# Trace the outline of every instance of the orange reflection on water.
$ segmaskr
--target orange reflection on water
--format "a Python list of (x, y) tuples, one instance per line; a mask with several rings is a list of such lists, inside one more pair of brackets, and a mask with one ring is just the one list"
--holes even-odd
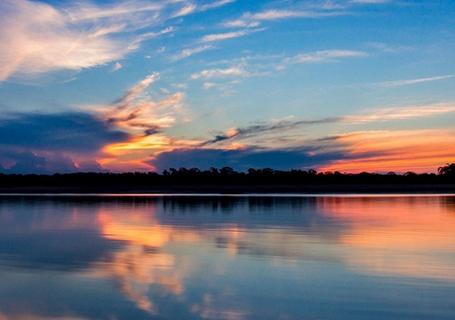
[(415, 197), (403, 198), (385, 197), (383, 198), (319, 198), (318, 205), (324, 213), (332, 217), (349, 223), (349, 229), (340, 236), (339, 242), (346, 247), (345, 258), (350, 265), (364, 269), (369, 272), (384, 274), (393, 274), (426, 278), (434, 278), (455, 280), (455, 267), (453, 263), (453, 255), (455, 251), (455, 212), (453, 204), (449, 199), (430, 197)]
[(151, 286), (158, 285), (167, 292), (177, 296), (183, 294), (183, 280), (188, 272), (188, 262), (182, 260), (177, 263), (177, 257), (171, 253), (165, 252), (164, 247), (171, 242), (197, 242), (199, 238), (195, 232), (186, 230), (175, 230), (171, 227), (161, 225), (154, 217), (154, 206), (145, 206), (127, 210), (112, 210), (108, 211), (102, 210), (97, 214), (97, 219), (100, 225), (100, 232), (107, 239), (125, 242), (126, 246), (114, 253), (109, 262), (97, 264), (92, 274), (96, 276), (113, 278), (117, 282), (122, 293), (136, 304), (138, 308), (152, 314), (157, 313), (157, 308), (148, 295)]

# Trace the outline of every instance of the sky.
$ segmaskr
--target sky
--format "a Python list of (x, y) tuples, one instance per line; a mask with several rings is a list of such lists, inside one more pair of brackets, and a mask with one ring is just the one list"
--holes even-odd
[(279, 169), (316, 169), (321, 171), (370, 172), (435, 172), (438, 167), (455, 160), (455, 2), (450, 0), (266, 0), (262, 1), (230, 0), (136, 0), (76, 1), (0, 0), (0, 173), (43, 173), (89, 171), (161, 171), (168, 168), (191, 167), (206, 168), (229, 166), (239, 170), (268, 167)]

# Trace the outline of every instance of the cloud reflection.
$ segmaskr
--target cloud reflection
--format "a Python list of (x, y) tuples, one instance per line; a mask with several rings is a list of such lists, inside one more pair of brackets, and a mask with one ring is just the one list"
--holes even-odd
[[(67, 279), (63, 282), (56, 281), (48, 284), (51, 290), (61, 291), (60, 286), (69, 286), (62, 291), (72, 290), (88, 297), (100, 296), (121, 306), (113, 314), (119, 319), (127, 319), (134, 309), (137, 316), (144, 318), (171, 315), (175, 318), (196, 319), (248, 319), (253, 315), (277, 314), (273, 303), (259, 306), (256, 300), (244, 294), (251, 291), (259, 299), (277, 298), (270, 288), (286, 288), (279, 296), (293, 301), (299, 290), (319, 279), (327, 290), (337, 290), (333, 277), (346, 277), (354, 284), (377, 278), (408, 280), (429, 285), (429, 281), (455, 282), (455, 265), (452, 258), (455, 245), (455, 202), (453, 197), (316, 197), (298, 198), (248, 197), (232, 198), (222, 197), (108, 198), (92, 199), (56, 198), (52, 200), (0, 200), (0, 241), (9, 245), (0, 245), (0, 275), (15, 280), (18, 271), (27, 271), (33, 280), (22, 280), (25, 289), (44, 274), (52, 272), (54, 279)], [(110, 319), (98, 305), (90, 313), (68, 295), (64, 300), (65, 311), (82, 318)], [(16, 306), (23, 298), (5, 293), (0, 288), (0, 297), (6, 306)], [(30, 302), (30, 317), (47, 319), (52, 316)], [(0, 309), (8, 319), (20, 319), (20, 308)], [(292, 319), (300, 314), (298, 309), (289, 311)], [(47, 304), (42, 296), (37, 302)], [(75, 285), (84, 280), (85, 286)], [(320, 298), (316, 292), (312, 298)]]

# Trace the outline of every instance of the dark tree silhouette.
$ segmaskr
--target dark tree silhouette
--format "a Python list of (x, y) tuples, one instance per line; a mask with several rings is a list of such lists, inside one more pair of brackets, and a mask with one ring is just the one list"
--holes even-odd
[[(261, 191), (268, 192), (330, 191), (342, 192), (346, 191), (351, 192), (391, 190), (412, 191), (418, 190), (431, 191), (443, 190), (455, 192), (455, 163), (438, 168), (438, 174), (430, 173), (419, 174), (409, 171), (403, 174), (389, 173), (382, 174), (362, 172), (357, 174), (341, 173), (337, 171), (331, 172), (318, 172), (314, 170), (294, 170), (284, 171), (267, 168), (252, 168), (245, 172), (239, 172), (229, 167), (202, 170), (197, 168), (171, 168), (159, 174), (154, 172), (105, 173), (80, 173), (45, 175), (0, 174), (0, 192), (66, 192), (178, 192), (182, 191), (195, 192), (257, 192)], [(427, 186), (422, 188), (418, 186)]]
[(452, 163), (438, 168), (438, 171), (439, 175), (448, 176), (455, 176), (455, 163)]

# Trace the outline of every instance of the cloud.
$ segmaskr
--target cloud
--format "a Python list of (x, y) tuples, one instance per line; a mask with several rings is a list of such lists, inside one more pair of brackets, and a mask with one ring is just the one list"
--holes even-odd
[(379, 51), (386, 53), (392, 53), (390, 54), (404, 52), (412, 50), (412, 47), (403, 45), (383, 43), (384, 42), (376, 42), (372, 41), (374, 42), (367, 42), (366, 44), (367, 46)]
[(113, 66), (112, 70), (114, 71), (114, 72), (119, 70), (123, 68), (123, 66), (120, 62), (116, 62)]
[(364, 57), (368, 55), (365, 51), (349, 50), (343, 50), (335, 49), (333, 50), (324, 50), (306, 53), (302, 53), (294, 56), (285, 58), (279, 68), (283, 68), (288, 65), (293, 64), (307, 64), (320, 63), (335, 62), (341, 59)]
[(191, 75), (191, 79), (193, 80), (202, 79), (223, 78), (230, 77), (246, 77), (250, 75), (250, 73), (242, 67), (240, 66), (234, 66), (232, 67), (225, 68), (223, 69), (219, 68), (215, 69), (207, 69)]
[(361, 124), (375, 122), (379, 122), (401, 120), (405, 120), (417, 118), (425, 118), (452, 113), (455, 113), (455, 104), (450, 102), (438, 103), (424, 105), (381, 108), (370, 110), (362, 114), (357, 114), (342, 116), (317, 119), (304, 119), (284, 120), (254, 124), (246, 127), (232, 128), (223, 133), (219, 133), (198, 145), (202, 147), (229, 142), (235, 139), (236, 141), (243, 140), (258, 136), (262, 136), (268, 134), (277, 134), (281, 136), (294, 129), (300, 129), (307, 126), (333, 124), (337, 123), (342, 124)]
[(103, 169), (96, 160), (99, 153), (105, 145), (126, 140), (130, 137), (127, 133), (99, 118), (89, 113), (71, 111), (71, 112), (49, 114), (37, 113), (24, 114), (18, 113), (4, 114), (0, 120), (0, 168), (2, 172), (11, 173), (44, 173), (90, 171), (102, 171)]
[[(228, 21), (223, 24), (226, 27), (257, 27), (264, 21), (272, 21), (288, 19), (295, 18), (318, 18), (342, 15), (346, 13), (338, 10), (288, 10), (273, 9), (255, 13), (247, 13), (243, 14), (240, 18)], [(322, 7), (321, 9), (323, 9), (328, 7)]]
[(391, 2), (393, 0), (352, 0), (348, 2), (352, 4), (383, 4)]
[(217, 83), (211, 82), (204, 82), (203, 84), (203, 88), (204, 90), (208, 90), (217, 86)]
[(223, 167), (227, 166), (240, 170), (245, 170), (249, 168), (261, 168), (270, 167), (276, 169), (309, 168), (326, 164), (332, 161), (345, 158), (343, 151), (333, 151), (314, 153), (314, 147), (302, 147), (297, 149), (269, 150), (258, 150), (253, 148), (236, 150), (206, 149), (179, 149), (159, 154), (155, 159), (151, 160), (151, 164), (158, 170), (164, 170), (172, 167), (175, 168), (185, 167), (189, 168), (194, 167), (205, 169), (212, 167)]
[(162, 131), (171, 126), (181, 117), (185, 116), (182, 110), (183, 93), (166, 93), (162, 99), (151, 99), (146, 90), (159, 79), (159, 74), (151, 73), (131, 87), (118, 99), (111, 104), (101, 105), (81, 106), (79, 111), (49, 114), (34, 113), (30, 114), (5, 114), (0, 120), (0, 163), (11, 172), (53, 172), (57, 171), (68, 172), (88, 170), (101, 170), (102, 168), (126, 170), (138, 169), (145, 170), (153, 169), (144, 162), (154, 154), (177, 147), (189, 147), (191, 143), (169, 137)]
[(237, 38), (245, 36), (255, 32), (259, 32), (265, 29), (256, 28), (258, 29), (249, 29), (237, 31), (227, 32), (224, 33), (210, 34), (203, 36), (199, 41), (205, 43), (210, 42), (214, 42)]
[(188, 15), (196, 11), (197, 6), (195, 4), (191, 3), (188, 4), (178, 10), (172, 17), (179, 17)]
[(200, 6), (200, 9), (203, 11), (211, 9), (213, 9), (221, 7), (235, 2), (236, 0), (217, 0), (213, 1), (212, 1), (209, 3), (204, 4)]
[(129, 89), (118, 99), (111, 104), (94, 106), (87, 106), (83, 107), (95, 113), (98, 118), (102, 119), (112, 127), (127, 133), (128, 137), (120, 141), (105, 144), (102, 149), (103, 153), (98, 161), (105, 167), (116, 171), (129, 170), (153, 170), (145, 161), (155, 154), (164, 151), (177, 147), (190, 146), (196, 144), (187, 141), (173, 138), (166, 135), (164, 131), (179, 121), (185, 121), (187, 115), (183, 107), (184, 94), (182, 92), (170, 93), (166, 91), (161, 99), (152, 98), (147, 93), (147, 89), (160, 78), (158, 73), (151, 73), (138, 82)]
[(142, 42), (173, 31), (169, 27), (159, 31), (149, 31), (148, 28), (157, 27), (169, 18), (165, 13), (165, 2), (159, 3), (154, 3), (143, 1), (130, 1), (107, 5), (96, 5), (86, 2), (68, 3), (64, 6), (53, 6), (47, 3), (24, 0), (2, 0), (0, 4), (0, 81), (5, 80), (14, 75), (19, 76), (30, 76), (58, 70), (79, 70), (106, 64), (120, 59), (138, 48)]
[(318, 1), (296, 2), (295, 5), (288, 7), (284, 9), (280, 8), (274, 8), (261, 11), (255, 13), (247, 12), (241, 15), (239, 18), (230, 20), (223, 23), (223, 27), (234, 28), (247, 28), (258, 27), (264, 22), (276, 21), (290, 19), (315, 19), (339, 16), (350, 14), (347, 10), (351, 7), (358, 5), (369, 4), (382, 4), (390, 2), (392, 0), (353, 0), (349, 1)]
[(376, 85), (383, 87), (393, 88), (394, 87), (398, 87), (417, 84), (442, 80), (450, 79), (454, 77), (454, 75), (444, 75), (440, 76), (429, 77), (410, 79), (400, 80), (388, 81), (376, 83)]
[(229, 130), (225, 133), (216, 135), (215, 137), (202, 143), (200, 146), (204, 146), (218, 143), (233, 139), (235, 138), (240, 139), (251, 137), (256, 135), (279, 131), (281, 132), (293, 129), (299, 127), (307, 125), (311, 125), (332, 123), (339, 122), (342, 118), (322, 118), (324, 119), (308, 120), (284, 120), (270, 123), (266, 123), (256, 124), (250, 126), (238, 128), (233, 128)]
[(342, 160), (338, 160), (320, 168), (323, 170), (336, 170), (352, 172), (370, 171), (383, 172), (393, 171), (402, 172), (406, 171), (427, 172), (434, 172), (441, 165), (447, 163), (452, 162), (455, 156), (455, 131), (450, 129), (430, 129), (418, 130), (396, 130), (366, 131), (354, 132), (333, 136), (332, 141), (344, 145), (349, 155), (349, 161)]
[(17, 152), (13, 152), (3, 151), (4, 155), (2, 156), (14, 162), (14, 164), (8, 168), (0, 168), (0, 172), (11, 174), (38, 174), (65, 173), (78, 171), (84, 168), (78, 168), (75, 163), (70, 157), (56, 153), (44, 156), (29, 151)]
[(119, 99), (110, 105), (98, 107), (90, 107), (98, 111), (99, 115), (109, 123), (118, 127), (134, 135), (148, 135), (158, 133), (162, 128), (166, 128), (174, 124), (182, 106), (182, 102), (184, 95), (180, 92), (169, 94), (161, 100), (156, 101), (151, 99), (144, 95), (144, 91), (151, 85), (159, 79), (159, 73), (151, 73), (132, 87)]
[[(58, 154), (68, 155), (71, 161), (67, 161), (67, 166), (54, 166), (65, 172), (86, 169), (97, 169), (99, 165), (88, 165), (90, 159), (98, 161), (105, 168), (112, 168), (121, 167), (123, 171), (138, 168), (145, 170), (150, 169), (143, 161), (150, 158), (151, 154), (171, 148), (190, 145), (165, 135), (162, 131), (175, 123), (179, 117), (186, 116), (182, 110), (183, 92), (167, 93), (162, 99), (151, 99), (146, 90), (159, 79), (159, 73), (151, 73), (128, 89), (122, 96), (111, 104), (99, 105), (81, 106), (79, 111), (73, 111), (65, 113), (43, 114), (39, 113), (23, 114), (6, 114), (0, 120), (0, 146), (1, 154), (0, 163), (12, 170), (26, 171), (25, 167), (38, 172), (46, 172), (44, 168), (49, 168)], [(24, 151), (29, 155), (27, 162), (20, 160)], [(4, 158), (7, 151), (11, 154), (15, 150), (14, 156)]]
[(209, 45), (203, 45), (198, 47), (183, 49), (182, 51), (175, 55), (171, 57), (171, 61), (172, 60), (176, 61), (184, 59), (199, 53), (215, 48), (213, 46)]
[(7, 146), (22, 149), (56, 151), (82, 153), (96, 152), (107, 143), (118, 141), (128, 138), (128, 135), (119, 130), (115, 130), (103, 121), (87, 113), (77, 112), (65, 112), (67, 113), (45, 114), (34, 113), (26, 114), (12, 114), (4, 115), (0, 120), (0, 148)]
[(437, 103), (433, 104), (412, 106), (396, 107), (382, 108), (375, 110), (371, 110), (367, 113), (342, 117), (342, 121), (352, 123), (364, 123), (385, 121), (398, 120), (403, 120), (415, 118), (424, 118), (451, 113), (455, 113), (455, 103), (446, 102), (444, 103)]
[(127, 107), (137, 98), (153, 83), (159, 79), (159, 73), (151, 73), (137, 83), (125, 92), (125, 93), (121, 98), (114, 102), (116, 109), (122, 109)]

